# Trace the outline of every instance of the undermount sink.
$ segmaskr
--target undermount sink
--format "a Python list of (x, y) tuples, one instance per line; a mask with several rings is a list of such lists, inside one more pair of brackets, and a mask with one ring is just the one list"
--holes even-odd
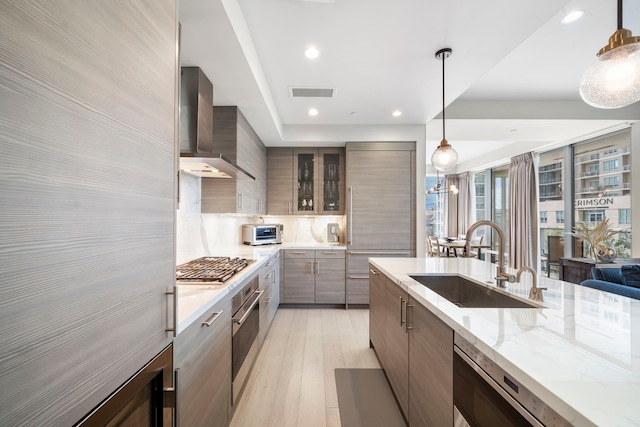
[(448, 300), (459, 307), (478, 308), (541, 308), (542, 306), (533, 302), (529, 302), (466, 279), (462, 277), (453, 275), (442, 276), (434, 275), (411, 275), (410, 277)]

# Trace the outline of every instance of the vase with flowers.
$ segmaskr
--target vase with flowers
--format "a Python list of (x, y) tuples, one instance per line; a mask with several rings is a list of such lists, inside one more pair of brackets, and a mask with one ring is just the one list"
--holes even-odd
[(613, 229), (607, 217), (604, 220), (596, 224), (590, 225), (583, 222), (577, 222), (571, 234), (576, 237), (587, 243), (590, 256), (596, 261), (607, 262), (611, 262), (616, 258), (617, 254), (613, 245), (610, 240), (618, 231)]

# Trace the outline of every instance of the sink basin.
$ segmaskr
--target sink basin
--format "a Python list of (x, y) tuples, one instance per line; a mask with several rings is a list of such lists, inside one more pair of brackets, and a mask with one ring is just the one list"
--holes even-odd
[(509, 295), (458, 276), (416, 275), (409, 276), (459, 307), (480, 308), (540, 308), (541, 306), (533, 302), (529, 302)]

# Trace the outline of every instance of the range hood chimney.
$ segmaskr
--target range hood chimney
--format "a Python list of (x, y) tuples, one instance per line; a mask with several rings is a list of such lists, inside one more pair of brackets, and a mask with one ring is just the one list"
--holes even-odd
[(240, 180), (256, 180), (253, 176), (232, 162), (221, 154), (213, 152), (213, 85), (199, 67), (181, 67), (180, 125), (180, 170), (197, 176), (211, 178), (234, 178)]

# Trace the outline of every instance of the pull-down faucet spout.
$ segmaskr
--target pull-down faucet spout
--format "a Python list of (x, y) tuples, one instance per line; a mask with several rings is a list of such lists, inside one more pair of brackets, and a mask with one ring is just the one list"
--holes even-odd
[(488, 220), (481, 220), (471, 225), (466, 232), (466, 254), (470, 253), (470, 245), (472, 234), (478, 227), (485, 225), (489, 226), (498, 232), (498, 260), (496, 280), (498, 288), (506, 288), (505, 281), (514, 282), (516, 277), (505, 272), (504, 252), (504, 234), (497, 224)]

